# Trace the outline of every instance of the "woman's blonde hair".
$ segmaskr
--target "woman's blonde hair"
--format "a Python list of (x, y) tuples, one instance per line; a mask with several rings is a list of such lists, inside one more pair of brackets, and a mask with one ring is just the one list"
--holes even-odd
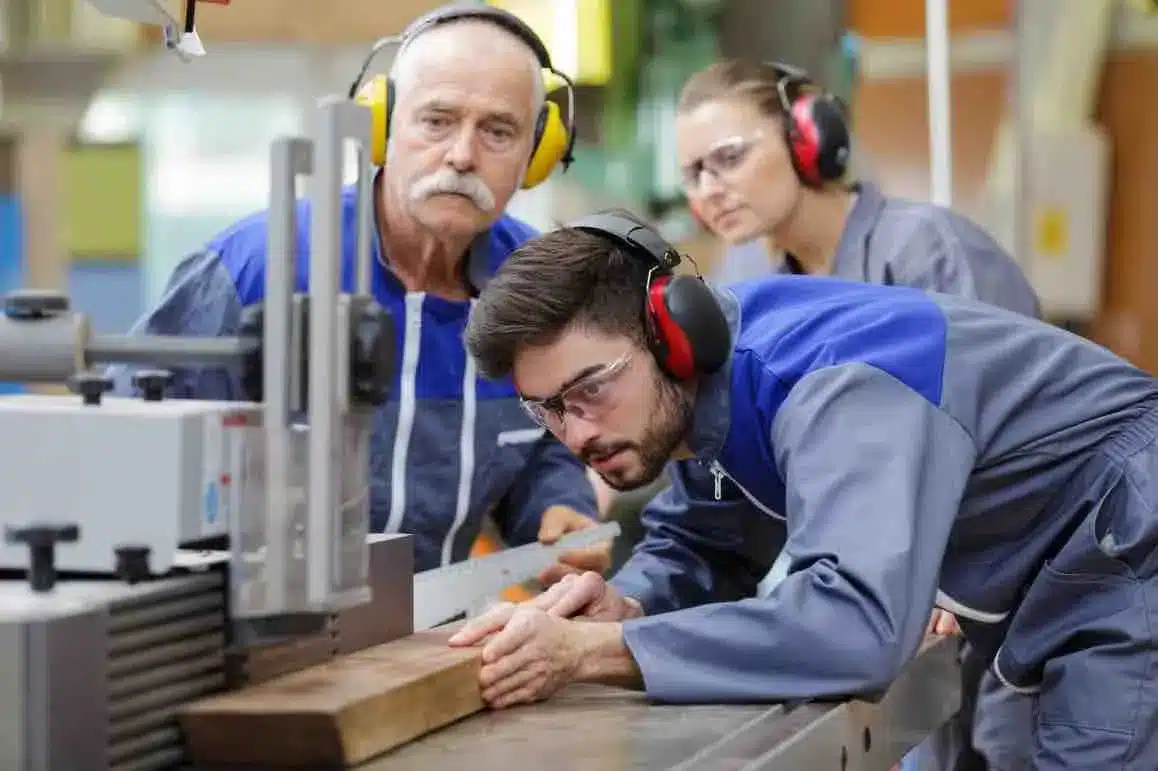
[(787, 98), (791, 100), (797, 96), (805, 81), (794, 79), (785, 80), (784, 73), (772, 64), (734, 59), (728, 59), (714, 63), (692, 75), (687, 81), (681, 91), (677, 105), (677, 112), (686, 114), (707, 103), (729, 98), (738, 98), (749, 102), (770, 118), (784, 118), (784, 109), (778, 89), (781, 82), (785, 81)]

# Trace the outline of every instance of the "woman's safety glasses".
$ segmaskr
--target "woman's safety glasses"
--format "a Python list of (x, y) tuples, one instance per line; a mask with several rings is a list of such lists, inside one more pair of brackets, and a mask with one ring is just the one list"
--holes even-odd
[(708, 172), (719, 181), (724, 176), (740, 167), (748, 156), (750, 151), (763, 136), (762, 132), (756, 132), (748, 136), (735, 136), (722, 140), (714, 145), (704, 156), (681, 168), (681, 183), (685, 190), (692, 191), (698, 189), (703, 173)]

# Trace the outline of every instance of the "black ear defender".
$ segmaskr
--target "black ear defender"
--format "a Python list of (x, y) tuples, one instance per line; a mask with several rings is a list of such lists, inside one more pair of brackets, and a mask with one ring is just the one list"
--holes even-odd
[(684, 381), (718, 371), (727, 362), (731, 349), (731, 334), (726, 316), (716, 297), (700, 275), (676, 275), (674, 269), (682, 262), (678, 251), (651, 228), (620, 215), (607, 213), (586, 216), (569, 223), (564, 227), (585, 231), (611, 240), (649, 267), (644, 315), (651, 352), (662, 369), (676, 380)]
[(851, 151), (851, 137), (845, 107), (838, 97), (816, 86), (804, 71), (780, 62), (769, 62), (764, 64), (775, 72), (777, 95), (784, 117), (785, 138), (795, 170), (803, 184), (816, 187), (842, 179), (847, 172)]

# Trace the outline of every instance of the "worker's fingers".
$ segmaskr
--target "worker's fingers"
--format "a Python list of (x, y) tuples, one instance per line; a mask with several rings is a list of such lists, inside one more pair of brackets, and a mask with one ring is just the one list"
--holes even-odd
[(548, 544), (553, 543), (563, 536), (567, 532), (564, 528), (564, 524), (558, 517), (550, 517), (544, 516), (541, 522), (540, 528), (537, 536), (540, 543)]
[(599, 573), (604, 573), (610, 568), (611, 558), (610, 544), (602, 544), (591, 547), (574, 549), (562, 552), (558, 558), (559, 563), (583, 571), (593, 571)]
[(525, 603), (527, 605), (545, 610), (549, 609), (568, 591), (568, 587), (578, 578), (579, 573), (569, 573), (562, 576), (545, 590)]
[(554, 506), (547, 509), (542, 516), (538, 536), (539, 542), (547, 544), (555, 542), (565, 534), (594, 526), (595, 522), (577, 511), (566, 506)]
[(488, 705), (498, 702), (508, 695), (516, 691), (533, 686), (538, 682), (544, 680), (546, 676), (546, 666), (540, 663), (535, 663), (516, 672), (510, 676), (484, 687), (481, 691), (482, 698)]
[(487, 642), (482, 651), (482, 660), (485, 665), (511, 654), (534, 637), (536, 632), (535, 616), (543, 614), (540, 610), (529, 608), (519, 608), (500, 632)]
[(556, 584), (568, 575), (577, 575), (582, 571), (578, 568), (561, 562), (557, 562), (549, 566), (540, 573), (537, 577), (538, 582), (544, 586), (550, 587)]
[(477, 617), (469, 620), (454, 634), (448, 640), (448, 644), (454, 646), (470, 646), (476, 644), (488, 636), (496, 633), (505, 628), (519, 607), (513, 603), (502, 603), (492, 607), (488, 611)]
[(485, 664), (480, 668), (479, 677), (480, 685), (485, 688), (490, 687), (503, 680), (512, 677), (525, 670), (533, 664), (537, 657), (531, 646), (523, 645), (510, 653)]
[(538, 680), (528, 685), (514, 690), (502, 695), (488, 705), (493, 709), (503, 709), (523, 704), (533, 703), (541, 700), (547, 695), (538, 688)]
[(935, 625), (935, 632), (940, 635), (951, 636), (960, 634), (960, 629), (956, 619), (952, 614), (942, 611), (936, 620)]
[(606, 584), (602, 576), (594, 572), (585, 572), (566, 584), (566, 588), (547, 610), (550, 615), (566, 618), (576, 615), (601, 598), (605, 590)]

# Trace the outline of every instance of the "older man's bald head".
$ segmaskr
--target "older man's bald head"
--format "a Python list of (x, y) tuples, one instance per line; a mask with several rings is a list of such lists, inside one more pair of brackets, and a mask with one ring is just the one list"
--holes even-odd
[(464, 77), (490, 77), (517, 91), (525, 90), (532, 120), (537, 115), (545, 100), (545, 89), (540, 62), (531, 47), (511, 31), (484, 19), (468, 18), (444, 23), (422, 32), (402, 46), (396, 54), (391, 67), (391, 76), (395, 84), (395, 98), (401, 101), (406, 98), (408, 92), (425, 81), (459, 73)]

